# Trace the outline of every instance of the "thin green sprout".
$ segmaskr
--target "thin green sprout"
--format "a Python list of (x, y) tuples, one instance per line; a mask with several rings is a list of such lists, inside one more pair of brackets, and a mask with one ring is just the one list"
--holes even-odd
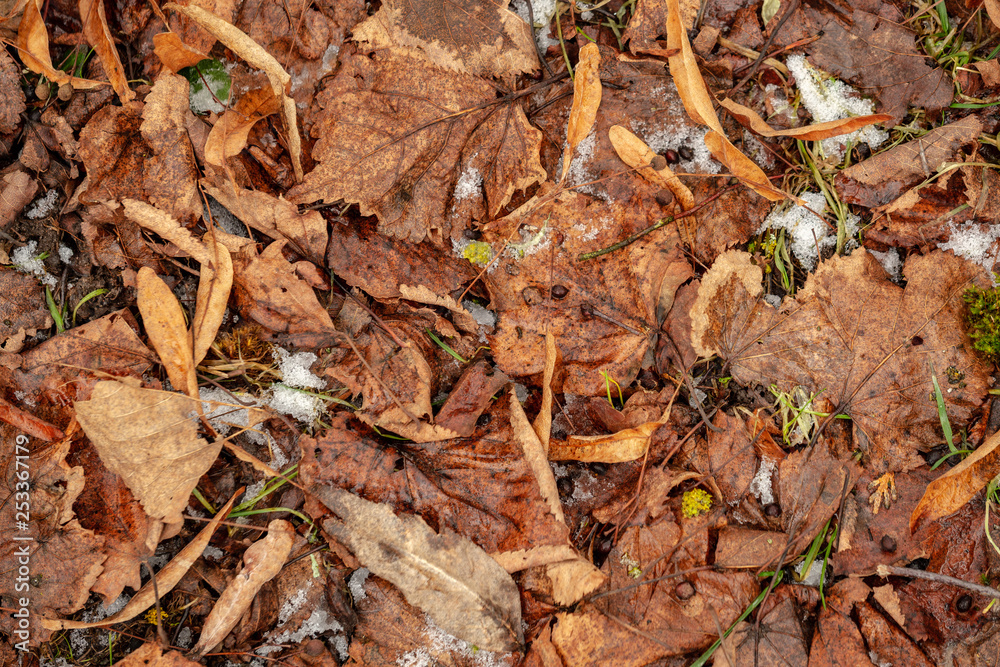
[(469, 362), (453, 349), (436, 336), (430, 328), (424, 328), (430, 339), (455, 359), (464, 364)]

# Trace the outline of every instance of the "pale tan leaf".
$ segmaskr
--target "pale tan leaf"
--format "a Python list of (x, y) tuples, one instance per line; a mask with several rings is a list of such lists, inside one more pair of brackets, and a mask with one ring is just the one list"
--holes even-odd
[(247, 548), (243, 557), (244, 567), (222, 593), (204, 622), (201, 635), (191, 654), (195, 659), (200, 659), (211, 649), (222, 641), (236, 625), (247, 610), (261, 587), (280, 572), (290, 554), (296, 535), (293, 526), (283, 519), (269, 522), (267, 535)]
[(443, 307), (452, 312), (455, 325), (463, 331), (468, 332), (476, 332), (479, 325), (465, 307), (454, 298), (446, 294), (439, 294), (427, 286), (421, 285), (409, 285), (399, 284), (398, 289), (402, 298), (425, 304)]
[(197, 667), (199, 663), (189, 660), (177, 651), (164, 651), (156, 641), (150, 641), (134, 651), (121, 660), (115, 663), (117, 667)]
[(881, 606), (896, 622), (902, 628), (906, 628), (906, 618), (901, 608), (899, 595), (891, 584), (887, 584), (872, 589), (874, 598)]
[(527, 549), (489, 554), (506, 571), (511, 574), (531, 568), (575, 560), (579, 558), (579, 554), (571, 545), (542, 545)]
[(176, 33), (172, 32), (157, 33), (153, 38), (154, 51), (166, 68), (176, 74), (180, 69), (196, 65), (203, 60), (209, 58), (209, 56), (187, 46)]
[(170, 524), (181, 522), (192, 490), (217, 457), (222, 443), (209, 443), (198, 437), (197, 423), (193, 416), (195, 403), (179, 394), (134, 387), (116, 381), (101, 381), (95, 387), (90, 400), (75, 403), (77, 418), (107, 468), (121, 477), (149, 515)]
[(545, 449), (532, 427), (514, 391), (508, 391), (508, 399), (510, 403), (511, 423), (514, 436), (522, 448), (526, 462), (530, 466), (538, 484), (542, 497), (546, 502), (551, 513), (561, 522), (565, 523), (564, 513), (559, 496), (555, 478), (547, 459)]
[(549, 460), (572, 460), (586, 462), (618, 463), (636, 460), (644, 456), (648, 448), (653, 433), (667, 420), (669, 410), (660, 421), (650, 422), (609, 435), (595, 436), (570, 436), (565, 443), (555, 444), (549, 448)]
[(27, 0), (18, 30), (17, 39), (18, 54), (25, 66), (32, 71), (43, 75), (51, 81), (60, 85), (69, 83), (76, 89), (91, 89), (108, 85), (106, 82), (95, 81), (71, 76), (53, 66), (49, 50), (49, 44), (46, 27), (39, 9), (42, 0)]
[(593, 127), (601, 101), (602, 91), (599, 69), (601, 59), (599, 50), (596, 44), (589, 42), (580, 51), (578, 64), (574, 74), (574, 90), (573, 101), (568, 122), (566, 145), (563, 155), (563, 168), (560, 182), (565, 181), (569, 171), (575, 149), (590, 133)]
[(585, 597), (602, 586), (608, 577), (591, 562), (580, 555), (575, 559), (551, 564), (546, 567), (546, 574), (552, 583), (552, 597), (556, 604), (562, 606), (570, 606), (579, 602)]
[(921, 524), (931, 522), (954, 513), (977, 496), (1000, 472), (1000, 432), (994, 434), (976, 449), (972, 454), (928, 484), (923, 496), (913, 511), (910, 518), (910, 527), (911, 533)]
[(999, 30), (1000, 28), (1000, 1), (996, 0), (984, 0), (984, 5), (990, 20)]
[(176, 389), (185, 391), (190, 397), (197, 398), (198, 390), (190, 336), (187, 329), (182, 308), (171, 290), (153, 270), (144, 266), (139, 271), (136, 277), (138, 305), (147, 334), (163, 365), (171, 382)]
[(256, 68), (264, 71), (268, 78), (275, 96), (281, 101), (286, 127), (288, 146), (296, 182), (302, 182), (303, 174), (301, 162), (301, 141), (298, 129), (295, 101), (287, 95), (291, 77), (274, 57), (242, 31), (230, 23), (195, 5), (183, 6), (168, 2), (164, 7), (181, 13), (189, 17), (214, 36), (240, 57)]
[(152, 579), (142, 587), (119, 612), (99, 621), (91, 622), (42, 618), (40, 622), (45, 629), (55, 631), (67, 629), (76, 629), (98, 627), (103, 627), (130, 620), (154, 605), (157, 597), (163, 597), (179, 582), (198, 558), (203, 554), (220, 522), (227, 516), (235, 501), (244, 492), (241, 487), (227, 503), (183, 549), (165, 566), (157, 572), (155, 590)]
[(542, 405), (532, 426), (542, 446), (543, 451), (547, 454), (551, 433), (553, 396), (552, 384), (557, 356), (557, 350), (554, 335), (550, 332), (545, 333), (545, 365), (543, 373), (542, 394)]
[(725, 98), (719, 103), (743, 125), (759, 135), (767, 137), (791, 137), (811, 141), (817, 141), (850, 133), (872, 124), (891, 121), (893, 117), (887, 114), (876, 114), (846, 118), (803, 126), (777, 130), (770, 127), (753, 109), (737, 103), (729, 98)]
[(176, 220), (168, 214), (144, 202), (126, 198), (122, 202), (126, 214), (129, 218), (144, 228), (154, 232), (163, 238), (173, 243), (203, 265), (210, 263), (212, 259), (211, 253), (204, 242), (196, 238)]
[(759, 194), (772, 201), (778, 201), (786, 198), (782, 192), (771, 185), (763, 171), (750, 159), (729, 142), (715, 112), (712, 100), (699, 70), (695, 56), (688, 41), (687, 32), (681, 22), (678, 0), (667, 0), (668, 6), (667, 26), (668, 48), (677, 49), (677, 53), (668, 58), (670, 71), (686, 111), (693, 121), (709, 127), (705, 142), (713, 156), (728, 168), (731, 173)]
[(78, 6), (81, 19), (83, 34), (98, 56), (112, 86), (116, 93), (123, 102), (129, 102), (135, 98), (135, 93), (128, 86), (127, 78), (109, 29), (105, 13), (103, 0), (79, 0)]
[(209, 264), (202, 264), (198, 290), (195, 314), (191, 324), (191, 336), (193, 343), (193, 362), (195, 367), (203, 360), (216, 336), (224, 318), (233, 281), (233, 267), (230, 253), (223, 243), (216, 241), (214, 261)]
[(437, 535), (419, 516), (395, 515), (388, 505), (372, 503), (336, 487), (320, 486), (313, 493), (341, 519), (323, 522), (324, 530), (351, 549), (360, 562), (375, 574), (398, 587), (409, 603), (428, 613), (439, 627), (458, 638), (489, 651), (516, 651), (523, 647), (519, 593), (516, 584), (504, 570), (478, 546), (448, 529)]

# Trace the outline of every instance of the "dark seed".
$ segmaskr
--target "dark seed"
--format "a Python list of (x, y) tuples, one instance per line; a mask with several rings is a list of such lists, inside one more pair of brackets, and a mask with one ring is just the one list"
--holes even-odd
[(482, 427), (487, 425), (492, 421), (492, 416), (488, 414), (481, 414), (477, 420), (476, 425)]
[(897, 548), (897, 543), (894, 538), (887, 534), (882, 537), (880, 544), (880, 546), (883, 552), (890, 553), (895, 552)]
[(965, 613), (971, 610), (973, 601), (971, 595), (967, 594), (964, 594), (958, 598), (956, 602), (956, 610), (962, 613)]
[(770, 503), (765, 506), (764, 510), (766, 515), (771, 518), (779, 518), (782, 514), (782, 510), (779, 504), (775, 503)]
[(675, 594), (679, 600), (687, 600), (694, 596), (696, 592), (695, 588), (690, 582), (682, 581), (675, 586)]
[(597, 475), (604, 475), (608, 469), (608, 465), (602, 462), (594, 462), (589, 464), (591, 471)]
[(318, 639), (313, 639), (307, 642), (302, 652), (311, 657), (317, 657), (324, 652), (324, 645), (322, 641)]
[(681, 146), (678, 151), (680, 158), (686, 161), (692, 160), (694, 156), (692, 149), (687, 146)]
[(482, 233), (478, 230), (469, 228), (463, 231), (463, 236), (468, 239), (473, 240), (478, 240), (482, 238)]
[(569, 289), (563, 285), (558, 284), (551, 287), (551, 292), (552, 298), (559, 300), (563, 299), (569, 294)]
[(603, 563), (614, 546), (611, 537), (606, 537), (596, 541), (594, 544), (594, 559), (595, 563)]
[(670, 190), (666, 189), (662, 189), (656, 193), (655, 199), (659, 205), (663, 206), (667, 206), (672, 203), (674, 198), (673, 194)]
[(666, 158), (662, 155), (655, 155), (650, 163), (653, 169), (657, 170), (661, 170), (667, 166), (667, 162)]
[(562, 477), (557, 480), (557, 488), (561, 496), (565, 497), (569, 497), (573, 494), (575, 485), (573, 481), (570, 477)]
[(679, 162), (679, 157), (676, 151), (672, 149), (667, 149), (663, 154), (667, 163), (670, 164), (675, 164)]
[(911, 338), (911, 343), (913, 346), (917, 346), (922, 345), (924, 341), (923, 341), (922, 337), (918, 336), (913, 336), (912, 340)]

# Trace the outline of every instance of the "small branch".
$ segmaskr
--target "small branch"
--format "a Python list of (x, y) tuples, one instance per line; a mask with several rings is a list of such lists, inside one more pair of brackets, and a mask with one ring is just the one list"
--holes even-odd
[(968, 582), (947, 575), (921, 570), (883, 565), (878, 565), (877, 570), (878, 575), (884, 577), (890, 574), (900, 576), (927, 580), (969, 590), (978, 594), (1000, 600), (1000, 590), (989, 587)]

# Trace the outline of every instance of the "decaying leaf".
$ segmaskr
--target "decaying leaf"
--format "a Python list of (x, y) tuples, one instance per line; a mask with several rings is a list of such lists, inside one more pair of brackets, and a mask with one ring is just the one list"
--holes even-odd
[(392, 54), (375, 53), (370, 57), (358, 54), (342, 62), (337, 76), (317, 98), (324, 111), (312, 130), (318, 141), (312, 155), (321, 164), (287, 195), (295, 203), (339, 200), (360, 204), (362, 215), (378, 215), (380, 232), (387, 236), (419, 242), (429, 235), (436, 241), (453, 236), (470, 224), (472, 211), (455, 209), (467, 198), (492, 215), (496, 215), (516, 191), (547, 178), (538, 156), (543, 135), (529, 123), (519, 104), (496, 100), (496, 90), (483, 80), (459, 72), (443, 71), (421, 60), (406, 59)]
[(198, 169), (192, 144), (188, 134), (188, 128), (195, 120), (189, 105), (189, 83), (184, 77), (164, 72), (155, 82), (142, 111), (143, 121), (140, 128), (143, 137), (154, 153), (146, 161), (144, 173), (144, 190), (150, 204), (183, 222), (190, 222), (201, 216), (203, 205), (197, 186)]
[(579, 144), (589, 135), (593, 127), (601, 101), (602, 87), (600, 76), (600, 69), (601, 56), (596, 43), (588, 42), (580, 51), (579, 60), (574, 75), (574, 88), (573, 101), (567, 127), (566, 144), (563, 154), (563, 167), (559, 182), (564, 182), (570, 170), (574, 152)]
[(215, 251), (212, 263), (201, 265), (201, 273), (199, 281), (195, 313), (191, 323), (191, 336), (193, 352), (193, 364), (196, 366), (203, 360), (216, 336), (224, 318), (233, 281), (233, 266), (229, 250), (220, 242), (216, 241), (214, 245)]
[(123, 102), (128, 102), (135, 98), (135, 93), (129, 87), (122, 64), (109, 29), (104, 7), (104, 0), (79, 0), (79, 9), (83, 33), (87, 40), (92, 46), (101, 62), (110, 82), (116, 93)]
[(753, 109), (737, 103), (727, 97), (720, 101), (720, 105), (735, 117), (740, 123), (760, 136), (771, 137), (792, 137), (798, 139), (810, 141), (817, 141), (850, 133), (875, 123), (884, 123), (892, 120), (892, 116), (885, 114), (876, 114), (853, 117), (785, 129), (775, 129), (771, 127)]
[(416, 54), (442, 68), (498, 77), (520, 74), (538, 67), (531, 28), (508, 8), (507, 3), (498, 1), (465, 0), (458, 2), (444, 2), (440, 0), (422, 0), (415, 2), (388, 0), (370, 17), (352, 29), (354, 40), (368, 43), (376, 49), (392, 49), (404, 54)]
[(281, 100), (290, 157), (297, 182), (301, 182), (303, 175), (301, 160), (301, 140), (299, 134), (295, 102), (287, 93), (291, 78), (278, 61), (262, 47), (230, 23), (195, 5), (183, 6), (168, 2), (163, 8), (177, 11), (192, 19), (252, 66), (265, 72), (268, 77), (275, 97)]
[(396, 516), (388, 506), (369, 502), (339, 488), (322, 486), (314, 490), (314, 494), (341, 519), (327, 520), (322, 524), (325, 531), (347, 545), (365, 566), (400, 589), (408, 601), (428, 613), (438, 625), (451, 634), (481, 648), (492, 651), (520, 650), (524, 642), (520, 621), (520, 602), (517, 587), (507, 573), (481, 549), (460, 535), (446, 530), (440, 535), (431, 530), (423, 520), (415, 516)]
[(669, 57), (670, 71), (686, 111), (694, 122), (708, 126), (711, 130), (705, 137), (705, 142), (714, 157), (722, 163), (745, 184), (762, 196), (772, 201), (780, 201), (786, 197), (782, 192), (770, 185), (766, 175), (752, 160), (742, 153), (728, 140), (715, 112), (711, 98), (700, 72), (689, 42), (686, 30), (683, 26), (677, 0), (667, 0), (669, 10), (667, 18), (668, 48), (679, 49), (677, 54)]
[(280, 572), (291, 551), (296, 534), (292, 525), (283, 519), (269, 522), (267, 535), (247, 548), (243, 556), (243, 568), (220, 596), (203, 624), (202, 633), (190, 654), (198, 660), (226, 637), (247, 610), (261, 587)]
[(910, 529), (912, 533), (920, 524), (934, 521), (955, 512), (979, 494), (1000, 471), (1000, 432), (993, 435), (979, 446), (972, 454), (928, 484), (925, 492), (910, 518)]
[(41, 625), (51, 631), (96, 627), (103, 627), (130, 620), (155, 604), (156, 599), (165, 595), (181, 580), (196, 560), (203, 554), (220, 522), (227, 516), (235, 501), (241, 494), (244, 489), (240, 489), (198, 533), (192, 540), (157, 573), (155, 587), (152, 580), (148, 581), (129, 601), (119, 612), (99, 621), (93, 622), (52, 619), (42, 619)]
[(171, 382), (178, 389), (184, 391), (194, 399), (198, 396), (197, 380), (190, 336), (187, 329), (182, 308), (171, 290), (153, 270), (147, 267), (142, 267), (136, 276), (138, 306), (150, 341), (157, 352)]
[(140, 388), (113, 381), (101, 381), (94, 388), (91, 399), (75, 403), (78, 420), (108, 469), (121, 476), (148, 514), (169, 524), (180, 522), (192, 490), (217, 457), (222, 443), (210, 443), (198, 438), (196, 421), (191, 417), (196, 407), (191, 400), (181, 395)]
[(723, 254), (705, 275), (692, 311), (692, 341), (700, 356), (718, 354), (729, 363), (734, 378), (741, 382), (775, 384), (784, 392), (799, 386), (821, 394), (852, 418), (856, 442), (869, 453), (873, 475), (911, 469), (924, 463), (916, 450), (929, 449), (939, 440), (940, 419), (934, 402), (927, 399), (931, 392), (931, 374), (960, 378), (943, 396), (952, 425), (965, 424), (977, 410), (988, 387), (987, 369), (971, 350), (965, 334), (963, 290), (986, 279), (981, 267), (941, 251), (908, 259), (903, 271), (908, 286), (904, 289), (891, 282), (879, 262), (861, 248), (849, 256), (824, 261), (793, 300), (787, 299), (778, 311), (762, 301), (761, 272), (747, 254), (731, 251)]

